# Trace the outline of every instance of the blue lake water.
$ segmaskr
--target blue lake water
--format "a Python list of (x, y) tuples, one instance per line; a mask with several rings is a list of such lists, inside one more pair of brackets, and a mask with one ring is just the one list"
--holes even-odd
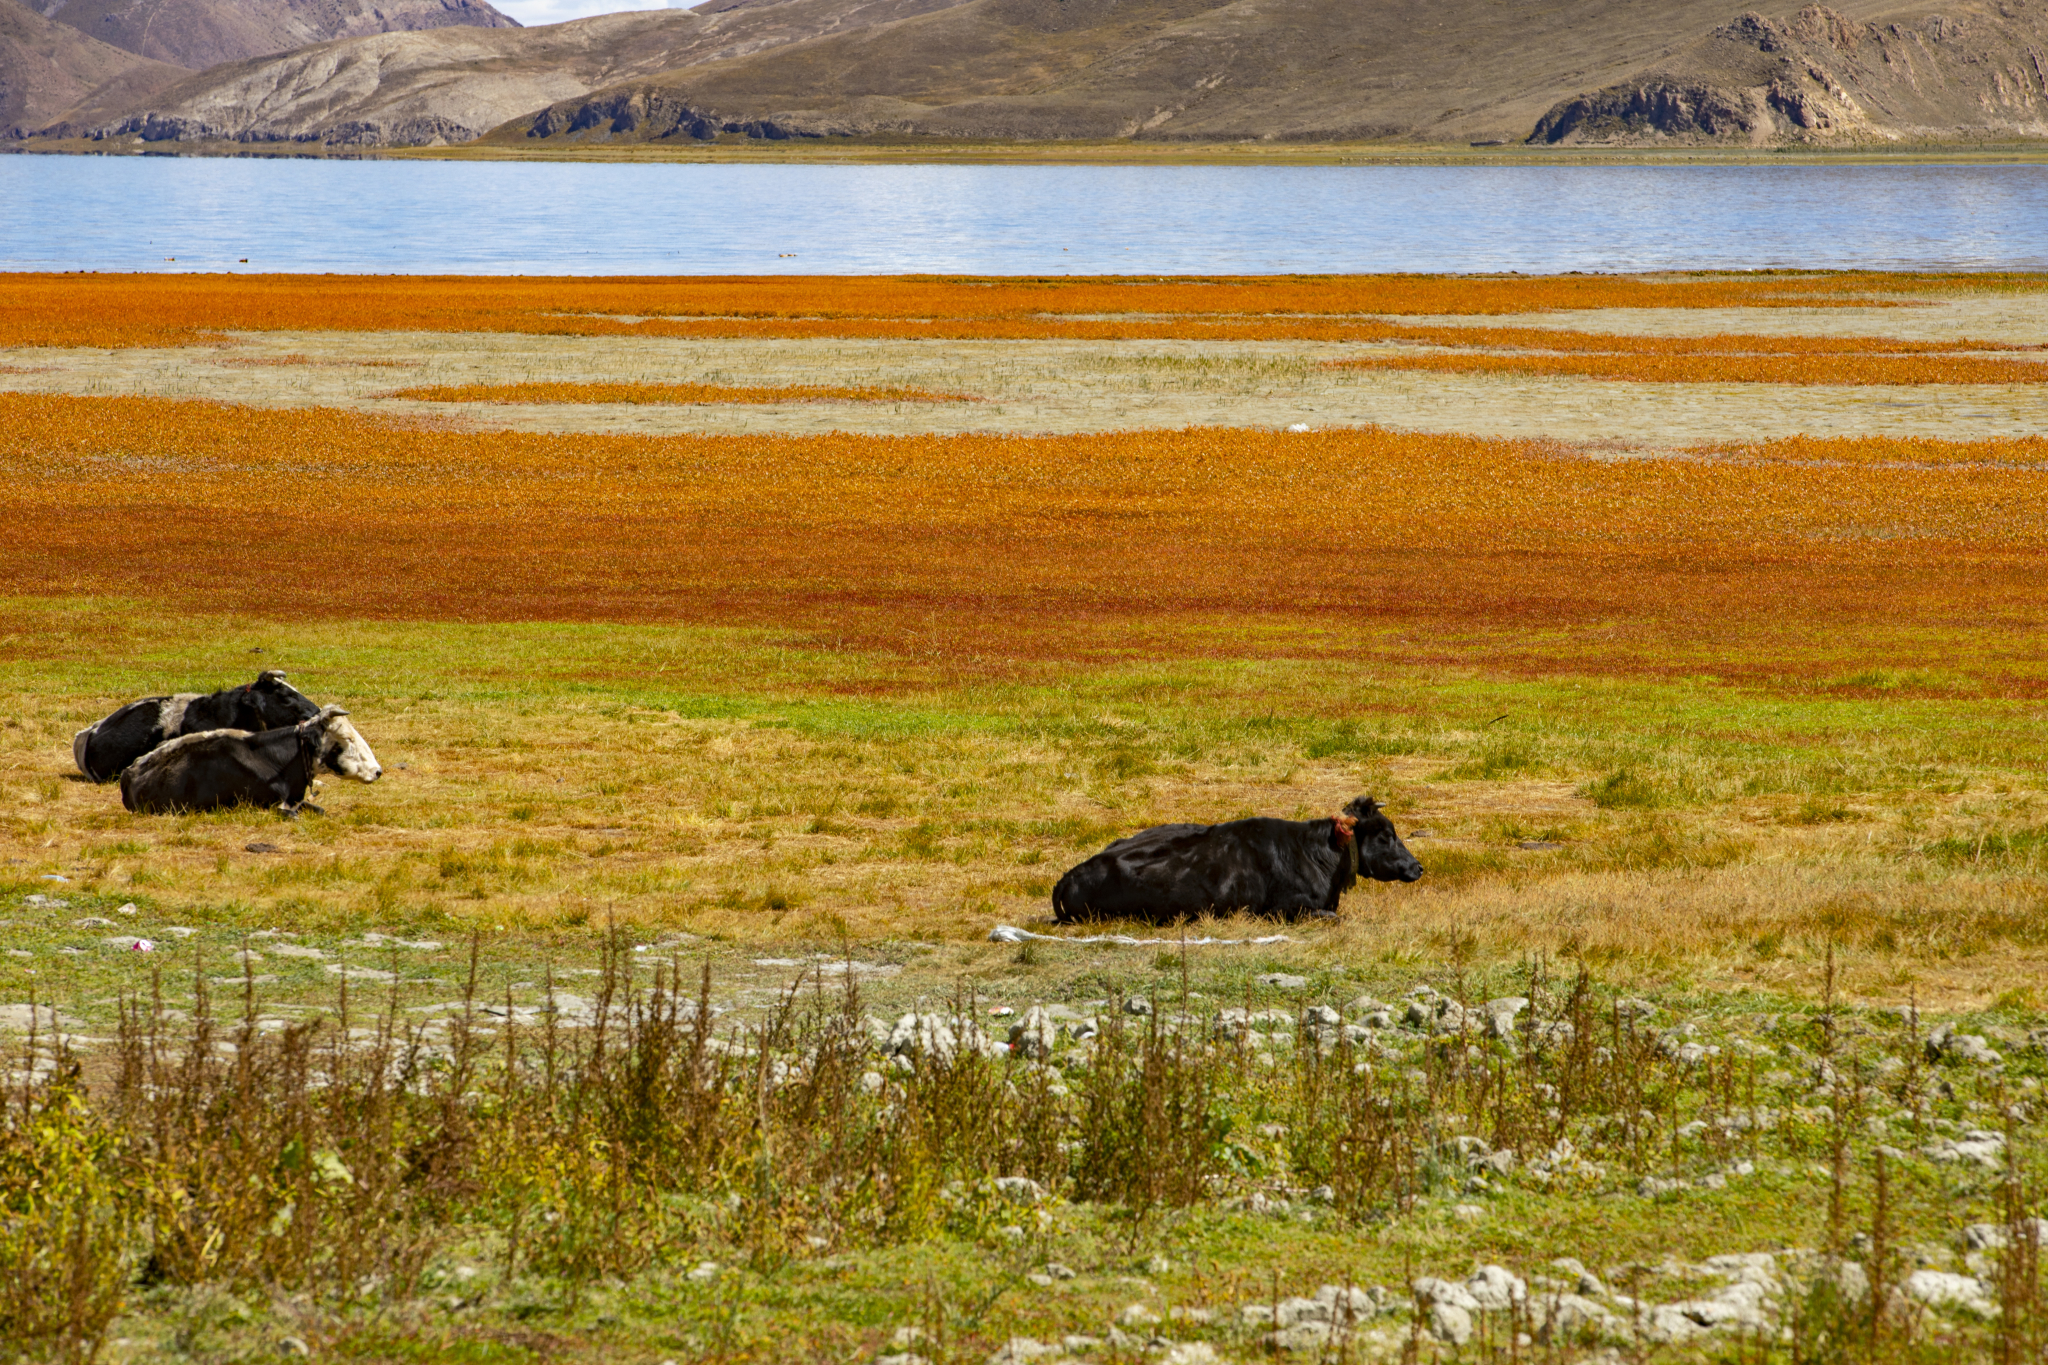
[(1256, 167), (515, 164), (0, 155), (0, 269), (546, 274), (1471, 272), (1796, 267), (2048, 269), (2048, 165)]

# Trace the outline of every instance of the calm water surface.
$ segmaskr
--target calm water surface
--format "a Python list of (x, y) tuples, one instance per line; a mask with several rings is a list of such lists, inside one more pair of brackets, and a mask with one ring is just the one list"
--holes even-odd
[(2048, 269), (2048, 166), (1404, 167), (621, 165), (302, 161), (0, 155), (0, 269), (197, 270), (602, 274), (974, 272), (989, 273), (1528, 271), (1789, 267)]

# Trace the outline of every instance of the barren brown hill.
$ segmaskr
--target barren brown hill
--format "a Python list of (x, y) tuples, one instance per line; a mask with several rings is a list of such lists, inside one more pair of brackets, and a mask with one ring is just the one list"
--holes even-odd
[(1821, 6), (1808, 6), (1787, 23), (1749, 12), (1630, 80), (1562, 102), (1541, 119), (1532, 142), (1590, 144), (1942, 141), (1998, 136), (2048, 137), (2048, 5), (2038, 0), (2002, 0), (1994, 6), (1975, 2), (1894, 10), (1860, 23)]
[(102, 138), (134, 133), (151, 142), (234, 141), (248, 143), (305, 141), (339, 145), (428, 145), (469, 140), (511, 118), (622, 80), (642, 79), (695, 62), (732, 57), (831, 32), (847, 25), (892, 20), (946, 0), (784, 0), (706, 15), (681, 9), (626, 12), (530, 29), (456, 27), (328, 41), (277, 56), (219, 65), (147, 98), (88, 100), (47, 130), (52, 136)]
[(936, 12), (618, 85), (553, 107), (493, 133), (496, 144), (700, 136), (738, 132), (772, 136), (903, 134), (964, 138), (1359, 139), (1395, 136), (1441, 141), (1521, 140), (1563, 93), (1603, 86), (1672, 53), (1729, 18), (1727, 0), (1680, 0), (1665, 4), (1572, 0), (1512, 7), (1487, 0), (1391, 0), (1370, 6), (1311, 0), (971, 0)]
[(12, 0), (0, 0), (0, 138), (41, 126), (94, 91), (119, 80), (122, 99), (145, 99), (150, 93), (183, 77), (186, 73), (173, 66), (144, 59), (54, 22)]
[(195, 70), (252, 57), (281, 53), (331, 39), (391, 32), (457, 27), (518, 28), (518, 24), (483, 0), (42, 0), (38, 7), (44, 16), (129, 52)]
[(472, 139), (525, 148), (690, 139), (858, 136), (1007, 139), (1524, 141), (1540, 121), (1545, 142), (1638, 137), (1887, 139), (2043, 135), (2043, 18), (2048, 0), (1960, 0), (1941, 12), (1888, 0), (1852, 0), (1843, 12), (1812, 10), (1788, 24), (1731, 13), (1730, 0), (1546, 0), (1514, 7), (1492, 0), (1095, 0), (714, 0), (697, 10), (623, 14), (530, 30), (447, 29), (341, 40), (213, 69), (147, 99), (96, 97), (50, 131), (70, 136), (138, 135), (155, 143), (301, 141), (359, 145), (427, 144)]

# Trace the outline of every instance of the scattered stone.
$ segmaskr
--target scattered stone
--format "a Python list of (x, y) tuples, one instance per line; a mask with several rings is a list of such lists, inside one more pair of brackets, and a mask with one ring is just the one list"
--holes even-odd
[(910, 1352), (881, 1355), (877, 1358), (876, 1365), (930, 1365), (924, 1356)]
[(29, 908), (53, 910), (69, 909), (69, 902), (60, 898), (55, 898), (36, 893), (25, 896), (23, 900), (23, 905)]
[(1981, 1035), (1960, 1033), (1947, 1024), (1938, 1028), (1927, 1037), (1924, 1044), (1926, 1056), (1931, 1063), (1949, 1060), (1982, 1066), (1997, 1066), (2003, 1063), (2003, 1057), (1991, 1048), (1986, 1038)]
[(1300, 1015), (1300, 1026), (1311, 1035), (1319, 1037), (1335, 1034), (1342, 1024), (1342, 1018), (1338, 1011), (1328, 1005), (1313, 1005), (1305, 1008)]
[(139, 913), (138, 907), (132, 902), (128, 902), (118, 907), (114, 913), (125, 916), (133, 916)]
[(1623, 1016), (1631, 1019), (1638, 1020), (1649, 1018), (1657, 1013), (1657, 1007), (1650, 1002), (1639, 998), (1623, 998), (1616, 1001), (1616, 1007)]
[(1479, 1205), (1467, 1203), (1461, 1203), (1454, 1206), (1453, 1214), (1459, 1221), (1471, 1223), (1483, 1220), (1486, 1214), (1484, 1207)]
[(1155, 1012), (1151, 1000), (1138, 996), (1132, 996), (1125, 1001), (1123, 1007), (1125, 1012), (1134, 1016), (1150, 1016)]
[(903, 1326), (896, 1329), (892, 1337), (892, 1346), (898, 1350), (907, 1350), (923, 1341), (926, 1335), (923, 1328), (916, 1326)]
[(1360, 995), (1351, 1001), (1344, 1011), (1347, 1016), (1355, 1018), (1387, 1010), (1387, 1004), (1369, 995)]
[(2005, 1163), (2005, 1141), (2002, 1134), (1986, 1130), (1968, 1130), (1961, 1139), (1942, 1139), (1924, 1146), (1921, 1150), (1929, 1159), (1944, 1163), (1970, 1162), (1992, 1171), (2002, 1170)]
[(1686, 1190), (1690, 1187), (1689, 1182), (1679, 1179), (1656, 1177), (1645, 1177), (1638, 1183), (1637, 1195), (1648, 1198), (1654, 1198)]
[(265, 841), (254, 841), (245, 845), (245, 851), (257, 854), (268, 854), (279, 853), (283, 851), (278, 845)]
[(1554, 841), (1536, 840), (1524, 840), (1517, 843), (1517, 848), (1530, 851), (1547, 851), (1559, 849), (1563, 847), (1562, 843)]
[(1573, 1277), (1578, 1294), (1604, 1298), (1608, 1292), (1605, 1285), (1577, 1259), (1569, 1257), (1554, 1258), (1550, 1263), (1551, 1267), (1562, 1271)]
[(310, 1348), (306, 1342), (300, 1338), (293, 1336), (287, 1336), (280, 1339), (277, 1345), (279, 1353), (286, 1356), (295, 1356), (302, 1357), (311, 1355)]
[(186, 939), (194, 936), (198, 931), (194, 928), (183, 926), (166, 926), (162, 932), (181, 939)]
[(1052, 1278), (1058, 1280), (1071, 1280), (1076, 1278), (1076, 1272), (1062, 1263), (1048, 1263), (1044, 1268), (1045, 1273)]
[(1617, 1325), (1617, 1319), (1607, 1308), (1580, 1293), (1556, 1293), (1537, 1295), (1531, 1306), (1531, 1319), (1538, 1339), (1547, 1344), (1571, 1343), (1585, 1337), (1605, 1335)]
[(1473, 1327), (1469, 1310), (1447, 1303), (1438, 1303), (1431, 1306), (1429, 1313), (1428, 1330), (1437, 1340), (1453, 1346), (1462, 1346), (1471, 1339)]
[(1517, 1307), (1527, 1300), (1527, 1284), (1521, 1279), (1499, 1265), (1481, 1265), (1466, 1281), (1465, 1289), (1481, 1311), (1501, 1311)]
[(1309, 984), (1307, 978), (1296, 975), (1275, 972), (1261, 975), (1255, 979), (1258, 983), (1275, 989), (1291, 991), (1305, 989)]
[[(1971, 1225), (1964, 1229), (1963, 1238), (1966, 1249), (1970, 1251), (2001, 1250), (2010, 1245), (2011, 1229), (2007, 1224), (1986, 1223)], [(2038, 1218), (2025, 1219), (2020, 1225), (2022, 1237), (2029, 1237), (2039, 1246), (2048, 1246), (2048, 1219)]]
[(114, 927), (114, 921), (94, 916), (90, 916), (73, 922), (75, 928), (82, 928)]
[(1185, 1342), (1169, 1345), (1161, 1359), (1163, 1365), (1222, 1365), (1222, 1359), (1211, 1345), (1204, 1342)]
[(1058, 1348), (1027, 1337), (1015, 1337), (1008, 1341), (988, 1358), (990, 1365), (1019, 1365), (1023, 1362), (1056, 1353)]
[(1426, 1306), (1443, 1304), (1455, 1306), (1467, 1312), (1478, 1311), (1481, 1305), (1475, 1296), (1463, 1285), (1436, 1277), (1420, 1277), (1412, 1283), (1411, 1288), (1418, 1302)]
[(1128, 1327), (1145, 1327), (1155, 1325), (1162, 1321), (1161, 1316), (1143, 1303), (1132, 1303), (1123, 1310), (1118, 1319), (1121, 1324)]
[(1487, 1002), (1483, 1007), (1487, 1022), (1487, 1034), (1495, 1038), (1511, 1038), (1514, 1033), (1517, 1016), (1531, 1004), (1526, 997), (1501, 997)]
[(111, 946), (122, 951), (149, 952), (154, 951), (155, 944), (146, 938), (118, 935), (108, 937), (105, 941)]
[(701, 1283), (708, 1283), (715, 1280), (721, 1272), (721, 1266), (716, 1262), (707, 1260), (699, 1263), (696, 1267), (687, 1273), (687, 1278), (694, 1282)]
[(1996, 1304), (1982, 1282), (1974, 1277), (1935, 1270), (1917, 1270), (1907, 1276), (1903, 1288), (1908, 1297), (1918, 1302), (1937, 1307), (1958, 1308), (1984, 1318), (1995, 1317), (1998, 1311)]
[(1058, 1037), (1058, 1023), (1042, 1006), (1032, 1005), (1021, 1019), (1010, 1027), (1009, 1043), (1012, 1054), (1036, 1061), (1044, 1061), (1051, 1057)]

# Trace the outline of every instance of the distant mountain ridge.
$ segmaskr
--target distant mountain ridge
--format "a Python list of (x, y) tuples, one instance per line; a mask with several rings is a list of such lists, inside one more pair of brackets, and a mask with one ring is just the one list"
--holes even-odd
[(454, 27), (519, 28), (518, 23), (483, 0), (41, 0), (36, 6), (45, 17), (63, 23), (99, 40), (150, 59), (197, 70), (254, 57), (272, 56), (333, 39)]
[(41, 127), (98, 90), (115, 91), (115, 99), (134, 103), (189, 74), (178, 67), (148, 60), (48, 19), (13, 0), (0, 0), (0, 136)]
[[(893, 137), (992, 140), (1076, 139), (1504, 142), (1819, 142), (2048, 137), (2048, 0), (1844, 0), (1839, 10), (1810, 6), (1788, 21), (1731, 12), (1730, 0), (1547, 0), (1541, 7), (1480, 0), (1023, 0), (708, 0), (697, 9), (631, 12), (525, 30), (469, 24), (345, 37), (221, 64), (167, 85), (155, 74), (101, 86), (44, 127), (47, 136), (186, 144), (292, 142), (361, 147), (465, 142), (533, 148), (743, 138)], [(479, 0), (404, 0), (370, 11), (358, 0), (247, 0), (251, 13), (324, 14), (323, 23), (402, 23), (490, 8)], [(221, 5), (227, 0), (46, 0), (131, 16), (147, 5)]]

